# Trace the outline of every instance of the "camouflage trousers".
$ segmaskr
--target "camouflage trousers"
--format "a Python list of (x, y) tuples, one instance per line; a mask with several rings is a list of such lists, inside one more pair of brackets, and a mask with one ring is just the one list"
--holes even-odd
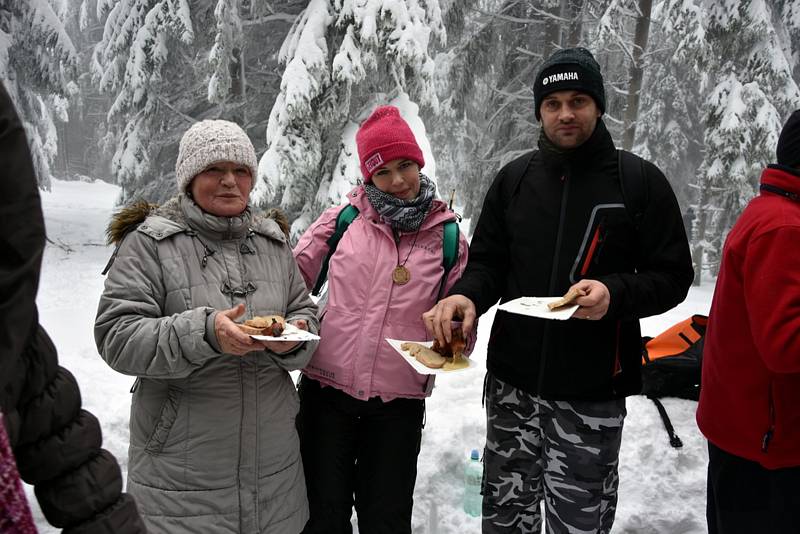
[(624, 399), (600, 402), (543, 400), (504, 383), (488, 374), (486, 388), (487, 436), (484, 454), (483, 503), (482, 533), (540, 533), (542, 526), (541, 502), (544, 502), (546, 530), (548, 534), (576, 533), (609, 534), (616, 510), (618, 479), (618, 461), (623, 423), (626, 412)]

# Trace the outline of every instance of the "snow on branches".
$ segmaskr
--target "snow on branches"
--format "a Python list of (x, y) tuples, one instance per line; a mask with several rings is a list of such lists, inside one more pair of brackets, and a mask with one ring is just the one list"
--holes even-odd
[(97, 4), (98, 19), (105, 20), (103, 39), (95, 47), (93, 66), (95, 78), (103, 91), (117, 93), (108, 113), (111, 133), (119, 137), (112, 162), (112, 173), (125, 192), (129, 191), (132, 184), (140, 180), (149, 165), (149, 153), (148, 144), (151, 139), (155, 112), (159, 100), (163, 70), (169, 58), (168, 38), (172, 36), (186, 44), (192, 43), (194, 36), (187, 0), (120, 0), (114, 3), (110, 0), (99, 0)]
[(58, 141), (55, 124), (56, 119), (66, 121), (66, 98), (77, 90), (73, 80), (76, 74), (77, 54), (74, 46), (66, 31), (60, 15), (60, 4), (46, 0), (29, 0), (22, 2), (11, 0), (0, 0), (0, 77), (14, 102), (26, 131), (40, 188), (49, 189), (51, 176), (50, 167), (57, 155)]
[(368, 114), (374, 106), (396, 98), (405, 98), (433, 110), (439, 108), (434, 86), (434, 63), (430, 51), (433, 37), (443, 44), (445, 35), (439, 0), (311, 0), (302, 15), (298, 18), (280, 50), (280, 59), (286, 65), (281, 82), (281, 89), (271, 113), (267, 131), (268, 150), (260, 162), (259, 178), (252, 197), (256, 204), (279, 203), (296, 221), (292, 231), (295, 236), (325, 207), (340, 202), (344, 184), (354, 184), (358, 176), (347, 162), (357, 157), (352, 141), (358, 122)]

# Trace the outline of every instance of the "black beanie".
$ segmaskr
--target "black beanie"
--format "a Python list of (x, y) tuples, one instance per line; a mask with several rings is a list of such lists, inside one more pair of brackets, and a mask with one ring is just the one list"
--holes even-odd
[(541, 66), (536, 76), (534, 86), (535, 112), (537, 120), (540, 120), (540, 108), (543, 98), (550, 93), (565, 90), (574, 90), (586, 93), (593, 98), (602, 115), (605, 111), (605, 94), (603, 80), (599, 65), (590, 52), (586, 48), (579, 47), (559, 50), (552, 54)]
[(800, 168), (800, 110), (797, 110), (792, 113), (782, 129), (778, 141), (776, 152), (778, 164), (794, 168)]

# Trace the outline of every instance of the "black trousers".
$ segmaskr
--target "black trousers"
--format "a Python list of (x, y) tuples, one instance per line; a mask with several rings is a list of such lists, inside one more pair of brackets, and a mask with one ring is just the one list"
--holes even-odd
[(709, 460), (707, 486), (707, 518), (709, 534), (800, 534), (800, 466), (773, 470), (766, 469), (757, 463), (726, 452), (709, 442)]
[(360, 534), (411, 533), (411, 517), (424, 411), (424, 400), (399, 398), (386, 403), (375, 397), (362, 402), (333, 387), (323, 387), (316, 381), (303, 376), (299, 386), (301, 405), (297, 421), (309, 498), (310, 518), (303, 532), (307, 534), (325, 533), (332, 534), (352, 532), (350, 520), (354, 504), (356, 509)]

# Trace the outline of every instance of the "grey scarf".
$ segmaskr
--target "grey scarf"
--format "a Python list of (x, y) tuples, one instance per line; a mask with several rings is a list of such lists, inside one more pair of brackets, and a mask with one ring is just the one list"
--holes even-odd
[(426, 176), (420, 173), (420, 190), (416, 198), (409, 200), (400, 199), (379, 189), (372, 183), (365, 184), (364, 188), (369, 202), (378, 213), (383, 221), (390, 225), (395, 231), (414, 232), (418, 230), (430, 208), (435, 194), (435, 184)]

